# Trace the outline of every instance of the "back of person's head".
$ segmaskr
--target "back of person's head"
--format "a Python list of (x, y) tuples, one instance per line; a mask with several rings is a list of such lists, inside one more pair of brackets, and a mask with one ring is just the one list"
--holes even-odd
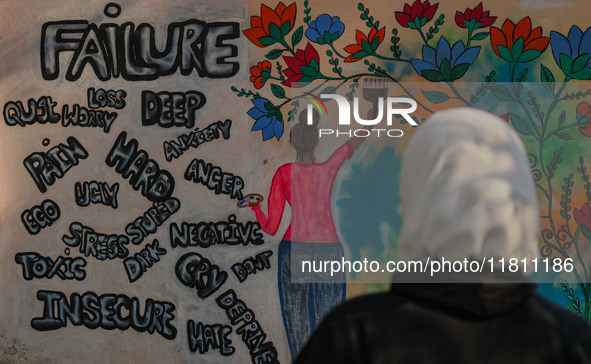
[(308, 125), (308, 113), (304, 111), (300, 112), (299, 118), (299, 122), (292, 127), (290, 133), (291, 142), (299, 156), (308, 153), (312, 153), (318, 141), (318, 127), (320, 119), (320, 115), (316, 110), (312, 110), (312, 125)]
[(403, 226), (399, 240), (399, 254), (401, 259), (423, 259), (429, 257), (433, 259), (494, 258), (533, 258), (538, 255), (539, 213), (534, 185), (524, 147), (516, 133), (499, 117), (484, 111), (468, 108), (455, 108), (433, 114), (415, 133), (405, 151), (402, 164), (400, 193), (402, 202)]

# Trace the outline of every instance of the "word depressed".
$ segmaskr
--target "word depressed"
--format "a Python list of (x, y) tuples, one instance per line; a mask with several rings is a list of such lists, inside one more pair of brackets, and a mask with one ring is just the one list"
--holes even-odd
[(220, 295), (216, 300), (218, 306), (224, 310), (228, 318), (233, 326), (239, 326), (236, 329), (236, 334), (241, 336), (242, 340), (247, 347), (253, 364), (261, 364), (265, 363), (272, 364), (279, 364), (277, 357), (277, 351), (272, 342), (266, 340), (267, 336), (256, 319), (253, 311), (247, 307), (243, 301), (237, 298), (235, 291), (231, 289)]

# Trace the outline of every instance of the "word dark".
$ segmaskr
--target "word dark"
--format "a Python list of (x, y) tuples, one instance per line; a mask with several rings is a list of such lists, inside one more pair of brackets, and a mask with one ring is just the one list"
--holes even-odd
[(105, 294), (99, 296), (93, 292), (87, 292), (82, 294), (72, 293), (69, 301), (63, 292), (39, 290), (37, 294), (37, 299), (44, 302), (43, 317), (34, 318), (30, 321), (32, 328), (39, 331), (55, 330), (67, 326), (68, 319), (75, 326), (84, 326), (90, 329), (102, 328), (108, 330), (126, 330), (130, 327), (139, 332), (158, 333), (170, 341), (176, 337), (177, 331), (171, 322), (175, 317), (173, 313), (175, 305), (169, 302), (147, 299), (144, 306), (144, 313), (141, 312), (139, 299), (135, 297), (131, 298), (125, 295)]
[(70, 136), (67, 140), (68, 145), (61, 144), (53, 147), (47, 152), (36, 152), (26, 157), (23, 163), (35, 182), (39, 190), (44, 194), (47, 190), (46, 186), (51, 186), (56, 180), (56, 178), (62, 178), (66, 172), (79, 163), (79, 159), (87, 159), (88, 153), (76, 138)]
[(220, 167), (214, 166), (210, 163), (206, 163), (203, 161), (195, 158), (189, 165), (185, 172), (184, 177), (187, 180), (202, 184), (217, 194), (223, 194), (230, 195), (230, 198), (234, 198), (239, 200), (243, 198), (242, 189), (244, 185), (243, 179), (230, 173), (223, 172)]
[(103, 204), (116, 209), (118, 207), (117, 196), (120, 184), (116, 183), (111, 187), (105, 182), (98, 182), (94, 181), (88, 182), (84, 181), (81, 185), (80, 182), (76, 182), (75, 187), (75, 198), (77, 206), (87, 206), (91, 203), (96, 204)]
[(79, 257), (74, 258), (58, 256), (55, 260), (49, 257), (44, 257), (37, 253), (33, 252), (27, 252), (23, 253), (17, 253), (15, 256), (16, 263), (21, 265), (24, 279), (29, 280), (36, 278), (46, 278), (50, 279), (56, 276), (63, 280), (69, 280), (74, 279), (80, 281), (85, 280), (86, 274), (83, 268), (88, 264), (83, 258)]
[(163, 248), (159, 248), (159, 241), (154, 239), (152, 245), (148, 244), (138, 253), (131, 257), (125, 259), (124, 264), (128, 278), (131, 283), (134, 282), (142, 276), (152, 265), (160, 260), (159, 256), (166, 254), (166, 250)]
[(256, 272), (271, 268), (269, 257), (273, 254), (271, 250), (267, 250), (256, 255), (256, 256), (247, 258), (243, 262), (234, 264), (231, 268), (234, 273), (238, 279), (241, 283), (245, 281), (249, 275), (258, 273)]
[(161, 47), (157, 45), (154, 26), (143, 23), (137, 26), (130, 22), (121, 24), (107, 23), (99, 25), (80, 20), (48, 22), (43, 25), (41, 36), (41, 68), (43, 79), (54, 80), (60, 76), (60, 53), (73, 52), (72, 56), (61, 59), (70, 59), (65, 76), (66, 80), (74, 82), (79, 79), (85, 67), (89, 65), (99, 80), (104, 81), (120, 76), (129, 81), (152, 80), (175, 73), (179, 67), (181, 75), (189, 75), (195, 69), (200, 77), (225, 78), (235, 75), (239, 69), (239, 62), (226, 62), (226, 58), (238, 56), (237, 46), (223, 43), (229, 39), (239, 38), (239, 24), (235, 22), (220, 22), (208, 23), (198, 20), (192, 19), (182, 22), (172, 23), (167, 27), (165, 51), (160, 51)]
[(218, 121), (211, 124), (202, 130), (196, 129), (190, 133), (181, 135), (177, 138), (178, 142), (173, 140), (171, 141), (165, 141), (163, 145), (166, 159), (169, 163), (173, 158), (175, 159), (182, 155), (187, 150), (191, 147), (196, 148), (200, 145), (220, 138), (220, 134), (225, 139), (230, 139), (230, 129), (232, 121), (227, 118), (224, 122)]
[(59, 207), (54, 201), (48, 199), (43, 201), (40, 206), (35, 206), (30, 209), (24, 210), (21, 215), (21, 220), (27, 230), (31, 235), (35, 235), (39, 233), (41, 229), (51, 225), (60, 218), (61, 214)]
[(126, 233), (132, 237), (132, 242), (137, 245), (141, 243), (144, 239), (148, 235), (156, 232), (159, 227), (173, 214), (180, 208), (180, 201), (173, 197), (161, 203), (154, 203), (152, 207), (147, 210), (144, 214), (126, 226)]
[(227, 221), (190, 223), (182, 222), (180, 228), (174, 221), (170, 226), (170, 243), (173, 248), (178, 246), (182, 247), (195, 246), (205, 248), (215, 245), (223, 244), (232, 245), (246, 245), (250, 244), (259, 245), (264, 243), (263, 236), (260, 232), (261, 227), (259, 223), (250, 221), (243, 223), (236, 221), (236, 216), (232, 214), (229, 216)]
[(117, 109), (122, 109), (126, 106), (125, 98), (127, 95), (126, 91), (122, 90), (104, 90), (100, 88), (97, 91), (93, 88), (89, 88), (87, 91), (88, 106), (93, 109), (107, 107), (111, 107)]
[(31, 125), (35, 123), (43, 124), (48, 123), (58, 123), (61, 117), (55, 113), (54, 109), (58, 102), (54, 102), (50, 96), (42, 96), (37, 100), (30, 98), (27, 103), (28, 107), (28, 112), (21, 101), (9, 101), (4, 106), (3, 113), (6, 124), (10, 126), (18, 125), (23, 127), (27, 125)]
[(109, 153), (105, 161), (109, 167), (115, 167), (116, 172), (122, 175), (125, 179), (129, 178), (129, 182), (134, 190), (138, 191), (141, 187), (141, 194), (153, 202), (162, 202), (168, 199), (172, 194), (174, 190), (175, 182), (171, 174), (167, 171), (159, 168), (158, 164), (154, 160), (150, 159), (147, 153), (143, 150), (138, 150), (138, 141), (132, 138), (126, 145), (127, 132), (121, 132)]
[(210, 325), (199, 322), (196, 324), (192, 319), (187, 322), (188, 341), (189, 349), (193, 352), (199, 351), (200, 355), (207, 352), (211, 349), (215, 349), (219, 350), (220, 354), (224, 356), (230, 356), (235, 352), (235, 348), (231, 345), (232, 341), (227, 337), (232, 331), (232, 327), (227, 325), (217, 324)]
[(149, 91), (143, 91), (141, 104), (142, 114), (142, 125), (152, 125), (157, 124), (165, 128), (184, 126), (191, 129), (195, 124), (195, 113), (205, 105), (206, 101), (205, 95), (199, 91), (177, 92), (168, 92), (164, 91), (156, 93)]
[(237, 298), (234, 290), (230, 289), (217, 298), (216, 301), (219, 307), (225, 310), (227, 316), (233, 326), (241, 325), (236, 330), (236, 334), (241, 335), (242, 340), (248, 348), (251, 358), (253, 364), (270, 363), (278, 364), (277, 351), (272, 342), (269, 341), (265, 342), (267, 336), (256, 319), (253, 311), (248, 308), (243, 301)]
[(184, 255), (179, 259), (176, 265), (175, 270), (177, 278), (186, 286), (190, 288), (194, 288), (200, 298), (205, 298), (210, 296), (221, 287), (226, 280), (228, 276), (227, 272), (221, 270), (219, 266), (213, 264), (206, 258), (197, 253), (192, 252)]
[(73, 104), (71, 113), (69, 110), (69, 106), (65, 104), (62, 108), (62, 125), (66, 127), (71, 124), (71, 125), (85, 127), (95, 127), (102, 128), (105, 133), (109, 133), (112, 124), (118, 116), (118, 113), (101, 110), (92, 110), (77, 104)]
[(100, 260), (120, 258), (124, 258), (128, 256), (129, 252), (125, 245), (129, 245), (129, 238), (124, 235), (109, 234), (109, 235), (95, 232), (92, 228), (85, 226), (78, 222), (74, 222), (70, 224), (69, 231), (72, 236), (63, 235), (62, 240), (65, 244), (71, 247), (75, 247), (79, 246), (79, 250), (87, 257), (91, 255)]

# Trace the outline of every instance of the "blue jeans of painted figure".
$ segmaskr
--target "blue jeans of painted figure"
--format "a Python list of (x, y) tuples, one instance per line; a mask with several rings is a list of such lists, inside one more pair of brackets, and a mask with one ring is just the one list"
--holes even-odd
[(293, 361), (322, 319), (336, 306), (345, 300), (346, 290), (345, 281), (347, 277), (343, 274), (336, 274), (331, 277), (329, 273), (314, 273), (302, 272), (302, 261), (319, 262), (334, 260), (341, 261), (344, 256), (343, 246), (339, 243), (301, 243), (282, 240), (279, 247), (278, 284), (283, 320), (292, 358)]

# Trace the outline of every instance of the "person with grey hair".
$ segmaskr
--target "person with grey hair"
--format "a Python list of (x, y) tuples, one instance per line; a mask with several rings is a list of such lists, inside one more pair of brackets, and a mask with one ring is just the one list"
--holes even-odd
[[(298, 356), (295, 364), (336, 363), (591, 363), (591, 326), (581, 318), (536, 293), (537, 286), (523, 273), (511, 274), (470, 273), (430, 274), (395, 273), (389, 292), (364, 296), (347, 301), (329, 314)], [(400, 181), (403, 223), (398, 245), (400, 259), (420, 261), (434, 260), (469, 261), (494, 260), (516, 258), (530, 261), (538, 256), (539, 213), (535, 191), (524, 148), (518, 136), (503, 120), (487, 112), (469, 108), (458, 108), (435, 113), (416, 131), (404, 153)]]

